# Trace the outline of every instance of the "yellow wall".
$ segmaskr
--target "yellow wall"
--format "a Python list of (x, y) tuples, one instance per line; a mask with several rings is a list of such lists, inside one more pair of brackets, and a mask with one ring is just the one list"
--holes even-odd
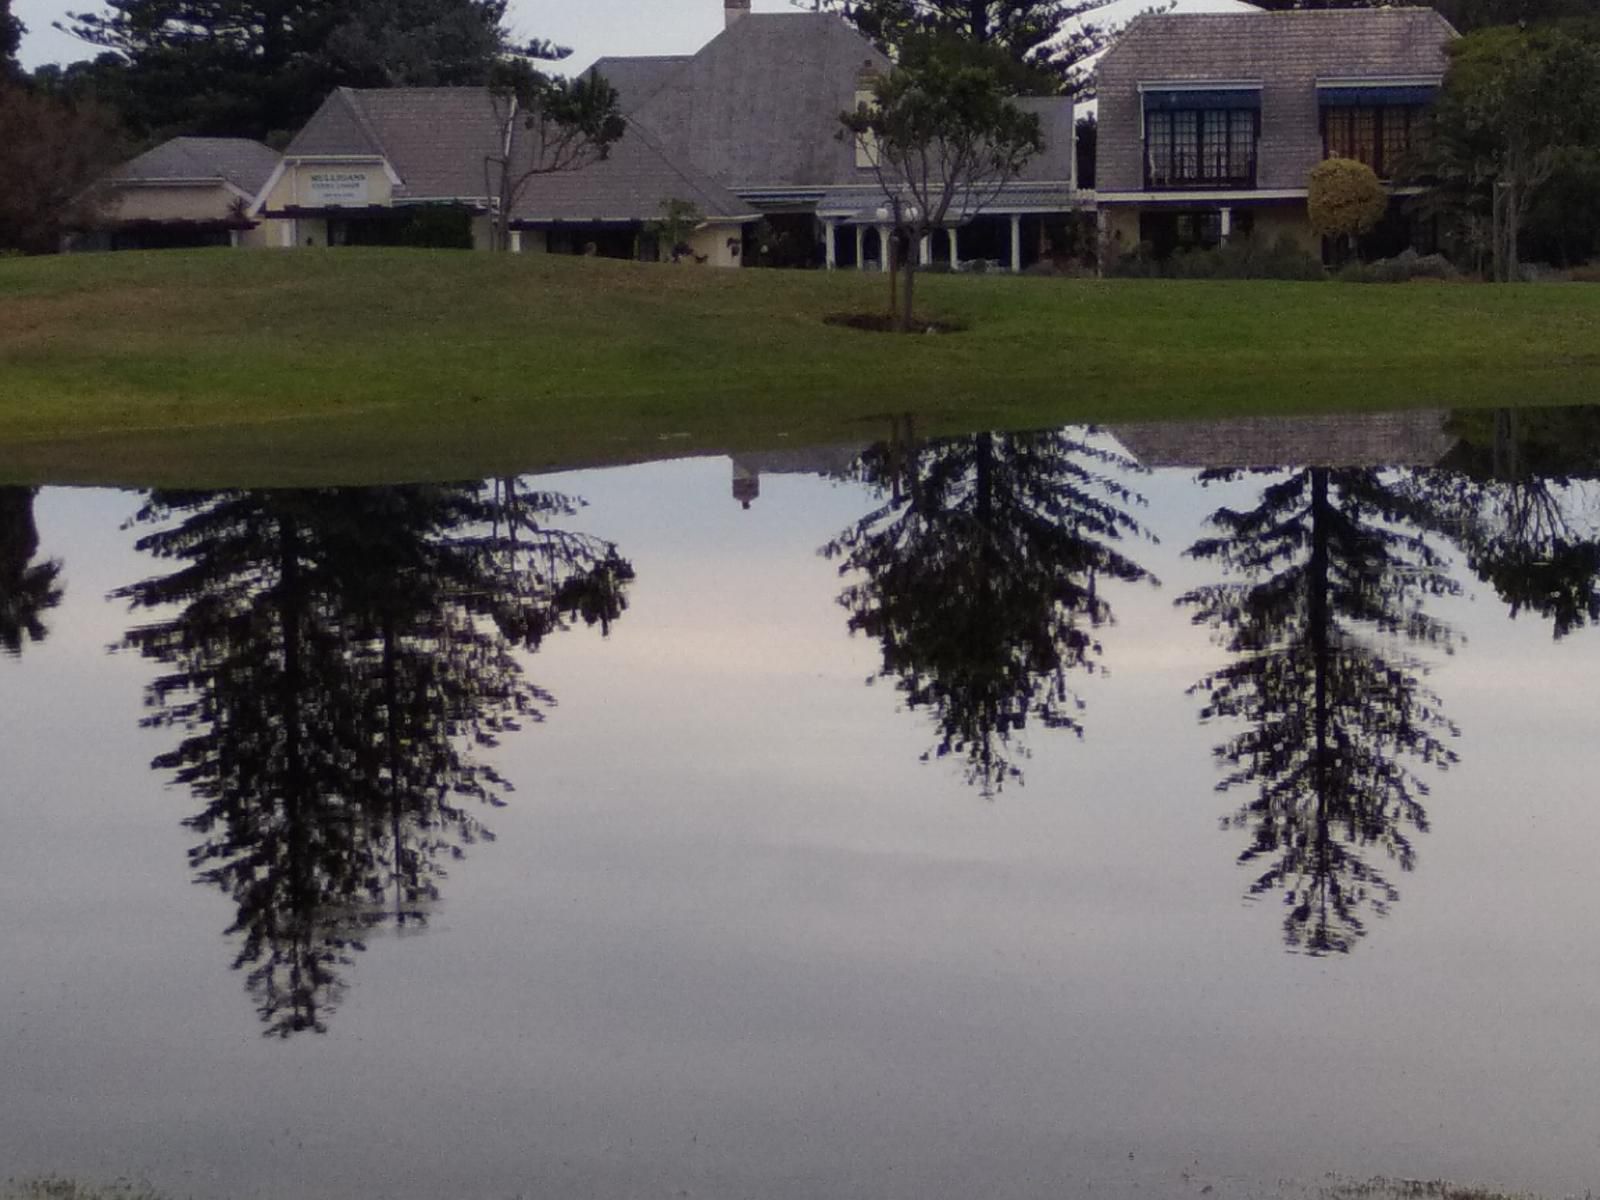
[(720, 267), (737, 267), (742, 265), (742, 225), (728, 223), (724, 224), (710, 224), (696, 231), (689, 239), (689, 243), (696, 257), (706, 257), (706, 265)]
[(265, 207), (269, 209), (343, 207), (364, 207), (370, 205), (389, 205), (393, 198), (393, 187), (382, 165), (370, 162), (296, 163), (286, 163), (283, 174), (267, 196)]
[(1254, 210), (1254, 239), (1271, 243), (1286, 235), (1293, 239), (1310, 255), (1321, 258), (1321, 239), (1311, 229), (1304, 202)]
[(220, 185), (170, 186), (148, 186), (120, 187), (113, 192), (105, 211), (106, 218), (114, 221), (159, 220), (212, 221), (227, 219), (239, 198), (237, 194)]
[(260, 220), (255, 229), (241, 231), (238, 241), (239, 246), (252, 249), (267, 248), (278, 248), (283, 246), (284, 230), (288, 223), (276, 220)]

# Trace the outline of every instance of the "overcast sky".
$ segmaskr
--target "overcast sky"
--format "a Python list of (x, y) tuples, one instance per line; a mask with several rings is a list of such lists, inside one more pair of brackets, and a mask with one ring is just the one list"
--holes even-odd
[[(573, 66), (582, 68), (603, 54), (665, 54), (691, 52), (699, 48), (720, 29), (724, 18), (721, 0), (510, 0), (510, 24), (516, 35), (546, 37), (574, 48)], [(20, 52), (25, 66), (91, 57), (94, 49), (52, 29), (52, 23), (63, 19), (67, 11), (99, 8), (95, 0), (13, 0), (13, 10), (30, 29)], [(756, 11), (788, 11), (788, 0), (755, 0)]]

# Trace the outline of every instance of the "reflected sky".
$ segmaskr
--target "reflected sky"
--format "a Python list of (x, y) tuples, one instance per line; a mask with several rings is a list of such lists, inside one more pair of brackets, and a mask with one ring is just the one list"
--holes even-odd
[[(1484, 545), (1427, 533), (1462, 590), (1426, 603), (1457, 635), (1454, 655), (1414, 646), (1459, 736), (1460, 766), (1435, 775), (1414, 871), (1385, 866), (1401, 898), (1348, 955), (1284, 954), (1281, 897), (1245, 898), (1253, 878), (1213, 754), (1221, 729), (1199, 722), (1190, 686), (1230, 656), (1176, 599), (1219, 580), (1216, 564), (1185, 555), (1222, 504), (1246, 511), (1262, 494), (1251, 475), (1198, 487), (1203, 461), (1136, 475), (1142, 537), (1121, 547), (1161, 583), (1105, 581), (1114, 619), (1097, 630), (1104, 670), (1075, 681), (1084, 733), (1028, 725), (1023, 778), (988, 796), (957, 762), (922, 760), (938, 723), (886, 678), (878, 639), (850, 632), (839, 562), (817, 552), (884, 503), (871, 482), (796, 473), (805, 463), (769, 461), (748, 509), (751, 461), (697, 460), (544, 478), (537, 486), (587, 501), (564, 525), (615, 545), (635, 574), (609, 636), (581, 621), (516, 659), (552, 700), (542, 721), (481, 752), (516, 789), (491, 817), (497, 840), (451, 868), (419, 936), (374, 932), (324, 1033), (268, 1040), (238, 972), (230, 896), (190, 883), (195, 795), (149, 764), (172, 746), (172, 730), (140, 728), (156, 666), (135, 653), (106, 654), (143, 617), (110, 594), (168, 568), (133, 548), (139, 496), (49, 489), (34, 498), (39, 559), (63, 563), (47, 636), (0, 663), (6, 750), (0, 847), (0, 1064), (0, 1174), (141, 1175), (181, 1196), (871, 1196), (1252, 1195), (1279, 1178), (1315, 1181), (1326, 1172), (1468, 1179), (1561, 1195), (1595, 1185), (1600, 954), (1587, 939), (1595, 839), (1594, 630), (1518, 609), (1467, 565)], [(1581, 516), (1582, 481), (1553, 483)]]

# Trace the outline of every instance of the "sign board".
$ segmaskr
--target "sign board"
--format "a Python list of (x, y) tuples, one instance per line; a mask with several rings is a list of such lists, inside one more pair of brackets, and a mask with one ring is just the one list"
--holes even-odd
[(370, 202), (368, 173), (363, 170), (317, 170), (307, 173), (308, 192), (304, 203), (309, 207), (366, 207)]

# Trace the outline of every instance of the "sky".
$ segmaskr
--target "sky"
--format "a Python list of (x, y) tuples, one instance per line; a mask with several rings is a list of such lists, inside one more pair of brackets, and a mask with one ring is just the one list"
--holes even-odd
[[(559, 3), (555, 0), (511, 0), (509, 22), (518, 37), (545, 37), (574, 49), (572, 64), (580, 69), (605, 54), (668, 54), (693, 52), (713, 37), (723, 24), (722, 0), (580, 0), (576, 3)], [(48, 62), (65, 62), (93, 56), (93, 48), (51, 28), (54, 22), (64, 20), (67, 11), (96, 10), (95, 0), (13, 0), (13, 11), (30, 28), (21, 50), (22, 63), (29, 68)], [(790, 11), (788, 0), (754, 0), (754, 11)]]

